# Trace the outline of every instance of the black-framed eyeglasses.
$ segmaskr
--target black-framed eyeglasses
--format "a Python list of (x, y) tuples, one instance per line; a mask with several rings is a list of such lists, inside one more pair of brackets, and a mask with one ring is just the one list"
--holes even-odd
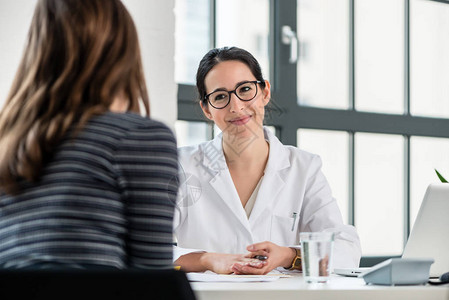
[(211, 106), (217, 109), (222, 109), (226, 107), (230, 102), (232, 92), (242, 101), (248, 101), (252, 100), (256, 97), (258, 90), (257, 85), (263, 82), (259, 81), (246, 81), (239, 84), (235, 89), (231, 91), (223, 90), (217, 90), (211, 93), (207, 94), (204, 98), (206, 100), (210, 103)]

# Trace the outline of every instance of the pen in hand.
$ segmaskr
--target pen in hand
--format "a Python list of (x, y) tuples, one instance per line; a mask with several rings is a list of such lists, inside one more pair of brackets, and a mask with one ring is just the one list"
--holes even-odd
[(262, 261), (267, 259), (269, 257), (261, 255), (257, 255), (252, 258), (254, 258), (259, 260), (263, 260)]
[[(251, 257), (252, 261), (244, 262), (243, 265), (247, 265), (255, 267), (259, 267), (264, 265), (266, 259), (267, 261), (268, 257), (263, 255), (257, 255), (253, 257)], [(256, 259), (257, 259), (257, 261), (253, 260)]]

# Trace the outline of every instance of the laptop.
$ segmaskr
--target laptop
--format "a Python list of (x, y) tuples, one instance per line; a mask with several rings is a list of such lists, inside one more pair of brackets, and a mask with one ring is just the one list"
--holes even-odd
[[(443, 273), (449, 272), (449, 183), (435, 183), (428, 186), (413, 227), (403, 252), (402, 258), (432, 258), (436, 261), (431, 265), (430, 272), (430, 278), (440, 277)], [(333, 270), (338, 275), (357, 277), (371, 268), (337, 268)]]
[(432, 258), (436, 261), (431, 265), (430, 272), (430, 277), (438, 277), (449, 271), (449, 185), (448, 183), (429, 184), (412, 230), (404, 250), (402, 258)]

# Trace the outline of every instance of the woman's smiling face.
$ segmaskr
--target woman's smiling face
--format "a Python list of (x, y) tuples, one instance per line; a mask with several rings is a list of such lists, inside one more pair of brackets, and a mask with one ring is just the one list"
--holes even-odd
[[(257, 83), (257, 95), (251, 101), (242, 101), (233, 93), (230, 94), (230, 101), (228, 105), (220, 110), (213, 107), (208, 102), (207, 106), (201, 105), (206, 116), (216, 124), (225, 135), (241, 134), (245, 133), (249, 134), (258, 132), (262, 129), (265, 109), (265, 105), (270, 101), (270, 84), (265, 80), (265, 89)], [(244, 82), (256, 81), (257, 80), (247, 65), (241, 61), (233, 60), (220, 62), (209, 71), (205, 78), (205, 84), (208, 94), (218, 90), (223, 90), (230, 91), (235, 90), (238, 85)]]

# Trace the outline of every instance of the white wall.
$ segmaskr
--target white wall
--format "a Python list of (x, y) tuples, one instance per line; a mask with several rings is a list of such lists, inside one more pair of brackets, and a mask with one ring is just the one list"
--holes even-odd
[[(156, 0), (122, 0), (134, 18), (139, 35), (145, 73), (150, 99), (151, 116), (165, 123), (173, 129), (177, 114), (177, 87), (174, 77), (174, 51), (175, 43), (174, 38), (175, 22), (173, 10), (174, 6), (174, 0), (166, 0), (162, 1)], [(0, 106), (2, 106), (11, 85), (21, 57), (28, 29), (33, 13), (35, 1), (25, 0), (0, 0)]]
[(15, 75), (22, 53), (34, 9), (34, 1), (26, 0), (16, 0), (12, 1), (6, 0), (0, 0), (0, 107), (2, 107), (5, 99), (6, 98)]
[(174, 130), (174, 124), (177, 118), (177, 86), (174, 75), (174, 63), (175, 43), (174, 36), (175, 28), (174, 5), (174, 0), (122, 0), (132, 15), (136, 24), (139, 35), (145, 73), (149, 92), (151, 116), (154, 118), (162, 121), (168, 125)]

